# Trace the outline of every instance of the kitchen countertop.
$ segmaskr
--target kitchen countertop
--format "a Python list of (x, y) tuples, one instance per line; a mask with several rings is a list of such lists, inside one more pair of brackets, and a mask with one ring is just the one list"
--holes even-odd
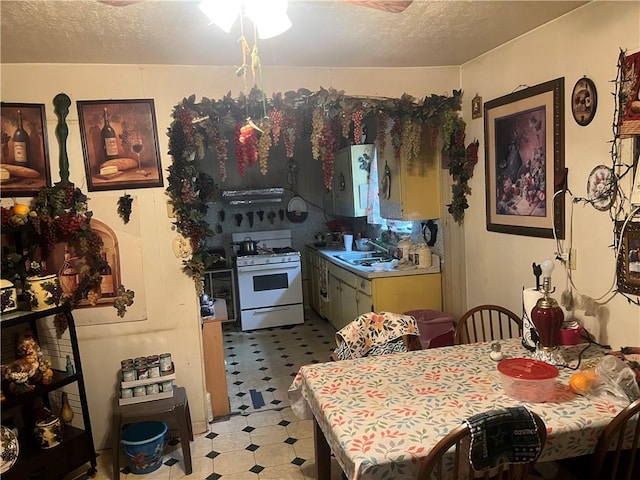
[[(435, 274), (440, 273), (440, 258), (436, 255), (432, 254), (432, 266), (429, 268), (418, 268), (413, 266), (404, 268), (393, 268), (389, 270), (381, 271), (374, 271), (374, 267), (358, 266), (337, 258), (338, 255), (343, 255), (347, 253), (344, 249), (334, 245), (330, 245), (325, 247), (319, 247), (313, 244), (307, 244), (306, 246), (315, 251), (324, 258), (336, 265), (364, 278), (369, 279), (393, 277), (417, 275)], [(351, 252), (358, 252), (356, 249)]]

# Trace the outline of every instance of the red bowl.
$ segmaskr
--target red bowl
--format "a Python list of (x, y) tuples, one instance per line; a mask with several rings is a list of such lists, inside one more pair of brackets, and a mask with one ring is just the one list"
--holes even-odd
[(544, 402), (549, 400), (553, 395), (555, 388), (556, 379), (559, 375), (559, 371), (555, 366), (536, 360), (525, 358), (514, 358), (502, 360), (497, 366), (498, 370), (501, 374), (503, 387), (505, 394), (514, 399), (527, 402)]

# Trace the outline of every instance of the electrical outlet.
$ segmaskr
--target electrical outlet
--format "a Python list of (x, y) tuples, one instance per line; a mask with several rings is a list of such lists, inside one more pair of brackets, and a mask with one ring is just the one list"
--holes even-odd
[(576, 270), (577, 266), (577, 253), (576, 249), (571, 248), (573, 249), (570, 249), (569, 258), (569, 269), (572, 270)]

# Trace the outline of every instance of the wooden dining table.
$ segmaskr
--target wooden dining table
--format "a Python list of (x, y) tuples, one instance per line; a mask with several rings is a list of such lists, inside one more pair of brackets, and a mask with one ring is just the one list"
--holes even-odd
[[(623, 403), (603, 397), (591, 398), (574, 394), (567, 385), (574, 370), (561, 367), (552, 398), (545, 403), (528, 403), (511, 398), (504, 393), (501, 376), (497, 369), (497, 363), (490, 358), (490, 343), (476, 343), (379, 356), (301, 366), (288, 392), (294, 412), (301, 418), (314, 419), (317, 480), (330, 480), (330, 456), (332, 451), (349, 480), (415, 479), (422, 461), (438, 441), (472, 415), (496, 408), (522, 405), (539, 414), (546, 424), (547, 439), (539, 460), (543, 462), (584, 455), (594, 452), (599, 434), (614, 416), (625, 407)], [(569, 367), (576, 367), (581, 355), (581, 367), (605, 354), (600, 347), (583, 344), (562, 348)], [(500, 341), (505, 358), (529, 357), (529, 352), (521, 346), (520, 338)]]

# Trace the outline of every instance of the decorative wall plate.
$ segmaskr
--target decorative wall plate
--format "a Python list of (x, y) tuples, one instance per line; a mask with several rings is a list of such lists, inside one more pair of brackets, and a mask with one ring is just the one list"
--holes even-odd
[(595, 115), (597, 106), (597, 91), (594, 82), (585, 76), (577, 81), (573, 89), (571, 97), (571, 110), (574, 118), (577, 123), (582, 126), (588, 125), (593, 119)]
[(288, 204), (287, 209), (286, 215), (289, 220), (294, 223), (300, 223), (307, 219), (308, 214), (306, 202), (300, 197), (295, 196), (290, 199)]
[(592, 203), (593, 207), (600, 211), (605, 211), (610, 208), (616, 196), (616, 181), (614, 173), (611, 168), (604, 165), (597, 165), (591, 172), (588, 178), (587, 187), (587, 197)]
[(5, 426), (1, 426), (0, 439), (0, 451), (1, 457), (0, 474), (4, 474), (7, 471), (14, 465), (18, 458), (19, 450), (19, 444), (17, 438), (12, 430)]

